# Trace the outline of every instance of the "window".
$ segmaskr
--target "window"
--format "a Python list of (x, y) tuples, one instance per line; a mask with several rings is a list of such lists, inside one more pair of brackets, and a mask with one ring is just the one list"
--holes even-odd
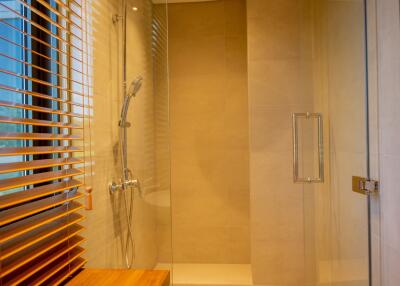
[[(4, 87), (21, 89), (24, 87), (24, 83), (22, 79), (14, 77), (4, 72), (9, 71), (19, 74), (24, 74), (24, 65), (20, 62), (24, 61), (24, 56), (23, 49), (19, 46), (23, 45), (23, 36), (15, 30), (11, 29), (0, 21), (0, 65), (1, 69), (0, 78), (0, 85)], [(4, 7), (0, 5), (0, 18), (7, 23), (22, 30), (23, 28), (23, 21), (13, 13)], [(0, 98), (4, 101), (23, 103), (23, 96), (20, 94), (11, 92), (5, 89), (0, 89)], [(24, 117), (23, 110), (0, 106), (0, 116), (18, 118)], [(24, 126), (5, 123), (0, 125), (0, 132), (22, 132)], [(2, 140), (0, 143), (0, 147), (22, 147), (24, 143), (23, 141), (11, 140)], [(3, 4), (22, 14), (23, 12), (23, 6), (16, 1), (2, 1)], [(0, 157), (0, 163), (8, 163), (20, 161), (24, 159), (22, 156), (9, 156), (7, 157)], [(0, 174), (0, 179), (3, 179), (22, 176), (21, 172)], [(1, 193), (0, 195), (5, 195), (11, 191)]]
[(90, 81), (87, 74), (89, 53), (86, 41), (86, 2), (82, 0), (0, 0), (0, 263), (0, 285), (51, 285), (60, 283), (84, 265), (85, 261), (80, 255), (85, 251), (79, 246), (84, 239), (81, 234), (83, 227), (78, 224), (84, 218), (79, 212), (83, 207), (77, 200), (83, 196), (79, 190), (84, 184), (85, 163), (83, 153), (85, 149), (84, 135), (85, 115), (90, 114), (87, 96)]

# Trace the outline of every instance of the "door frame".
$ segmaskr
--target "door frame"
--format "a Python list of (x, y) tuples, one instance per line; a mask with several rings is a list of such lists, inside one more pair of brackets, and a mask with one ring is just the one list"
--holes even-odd
[[(378, 110), (379, 106), (378, 101), (378, 49), (377, 8), (377, 0), (364, 0), (365, 4), (365, 17), (366, 35), (365, 39), (366, 43), (366, 70), (367, 92), (367, 124), (368, 136), (367, 140), (368, 144), (368, 163), (367, 170), (369, 179), (380, 181), (379, 156), (379, 125)], [(380, 197), (379, 192), (374, 194), (368, 195), (367, 200), (368, 206), (369, 234), (369, 270), (370, 286), (381, 286), (381, 256), (380, 235), (381, 231), (380, 222)]]

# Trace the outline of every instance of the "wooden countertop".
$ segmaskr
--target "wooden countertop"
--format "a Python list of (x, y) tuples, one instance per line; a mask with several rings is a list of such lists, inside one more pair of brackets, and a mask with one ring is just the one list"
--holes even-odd
[(166, 286), (170, 285), (169, 271), (163, 270), (128, 270), (106, 269), (85, 269), (81, 272), (68, 283), (67, 282), (67, 286), (116, 286), (114, 285), (123, 286), (130, 286), (134, 285), (141, 286)]

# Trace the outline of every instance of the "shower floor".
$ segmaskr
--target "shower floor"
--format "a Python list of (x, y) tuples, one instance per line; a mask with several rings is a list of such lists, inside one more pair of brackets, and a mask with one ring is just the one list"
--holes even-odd
[[(252, 279), (251, 264), (185, 264), (181, 263), (175, 264), (174, 262), (172, 274), (173, 280), (173, 285), (180, 286), (252, 286)], [(158, 268), (163, 268), (160, 264)]]

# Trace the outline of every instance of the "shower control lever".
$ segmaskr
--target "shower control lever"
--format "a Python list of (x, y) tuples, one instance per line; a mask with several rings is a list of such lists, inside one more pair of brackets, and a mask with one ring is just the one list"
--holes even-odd
[(124, 181), (124, 183), (123, 184), (125, 188), (131, 187), (133, 188), (137, 188), (141, 187), (139, 185), (139, 181), (136, 179), (131, 179)]

